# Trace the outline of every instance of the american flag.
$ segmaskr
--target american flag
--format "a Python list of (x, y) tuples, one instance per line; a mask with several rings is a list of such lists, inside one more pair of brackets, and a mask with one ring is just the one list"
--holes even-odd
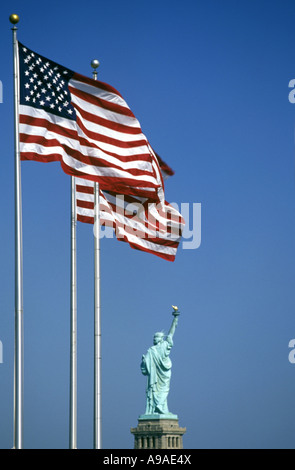
[(20, 98), (19, 127), (21, 160), (32, 160), (44, 162), (60, 161), (63, 170), (68, 174), (99, 182), (101, 189), (147, 198), (151, 201), (159, 201), (159, 192), (162, 188), (163, 182), (157, 170), (158, 163), (154, 153), (141, 129), (138, 121), (119, 92), (109, 85), (81, 75), (42, 56), (19, 43)]
[[(174, 207), (163, 200), (161, 203), (150, 203), (147, 199), (133, 196), (120, 195), (116, 193), (99, 190), (100, 208), (100, 225), (105, 226), (112, 227), (117, 239), (128, 243), (132, 248), (151, 253), (169, 261), (174, 261), (184, 226), (184, 221), (181, 215)], [(76, 182), (76, 212), (78, 221), (93, 224), (94, 222), (94, 183), (85, 179), (75, 178)], [(164, 162), (160, 160), (161, 169), (167, 176), (175, 173)]]

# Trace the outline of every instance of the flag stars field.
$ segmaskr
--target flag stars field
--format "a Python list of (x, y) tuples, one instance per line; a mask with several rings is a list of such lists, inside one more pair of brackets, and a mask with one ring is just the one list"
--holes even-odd
[[(24, 75), (28, 80), (24, 83), (24, 87), (27, 92), (24, 97), (26, 104), (31, 102), (40, 107), (45, 109), (56, 110), (61, 114), (63, 110), (67, 112), (68, 116), (74, 116), (75, 112), (73, 107), (68, 100), (69, 93), (66, 88), (68, 83), (61, 77), (68, 76), (70, 79), (70, 75), (66, 69), (50, 63), (49, 61), (43, 62), (41, 57), (36, 57), (35, 53), (30, 53), (26, 47), (22, 47), (23, 54), (23, 66), (28, 68), (24, 68)], [(21, 57), (20, 58), (20, 64), (22, 64)]]

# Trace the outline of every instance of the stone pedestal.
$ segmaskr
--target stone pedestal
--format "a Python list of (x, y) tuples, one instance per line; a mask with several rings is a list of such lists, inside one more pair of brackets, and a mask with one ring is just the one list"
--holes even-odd
[(138, 420), (138, 426), (135, 428), (131, 428), (131, 432), (134, 436), (134, 449), (183, 449), (183, 444), (182, 435), (186, 432), (186, 428), (179, 427), (177, 415), (172, 415), (172, 417), (167, 417), (171, 415), (141, 415)]

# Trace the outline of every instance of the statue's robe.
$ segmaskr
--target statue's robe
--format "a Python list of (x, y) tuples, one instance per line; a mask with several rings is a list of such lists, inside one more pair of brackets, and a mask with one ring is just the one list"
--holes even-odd
[(141, 365), (141, 372), (148, 377), (147, 382), (147, 403), (146, 414), (160, 413), (161, 414), (169, 413), (168, 408), (167, 401), (170, 385), (171, 371), (172, 363), (169, 354), (174, 342), (169, 334), (166, 339), (160, 343), (151, 347), (143, 358)]

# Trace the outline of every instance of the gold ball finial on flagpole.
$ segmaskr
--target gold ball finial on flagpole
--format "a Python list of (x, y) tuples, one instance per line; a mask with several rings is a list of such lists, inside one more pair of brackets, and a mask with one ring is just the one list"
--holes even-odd
[(19, 22), (19, 16), (16, 14), (11, 14), (9, 18), (10, 22), (15, 25), (16, 24)]

